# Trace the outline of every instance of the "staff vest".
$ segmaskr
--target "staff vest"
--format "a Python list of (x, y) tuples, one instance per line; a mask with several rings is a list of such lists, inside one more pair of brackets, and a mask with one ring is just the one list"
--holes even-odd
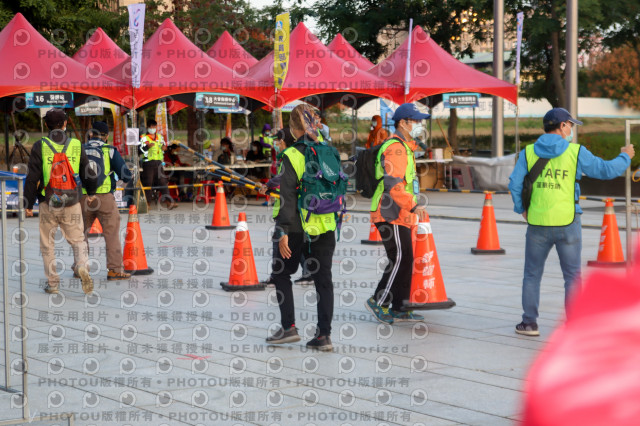
[[(311, 213), (308, 221), (305, 220), (307, 216), (308, 212), (306, 209), (300, 209), (302, 227), (306, 234), (311, 235), (320, 235), (336, 229), (336, 213), (318, 214)], [(302, 178), (305, 168), (305, 156), (296, 148), (290, 147), (294, 149), (286, 149), (283, 153), (290, 161), (296, 173), (299, 182)]]
[[(51, 144), (56, 149), (55, 153), (51, 149), (48, 144), (44, 143), (41, 144), (42, 149), (41, 154), (42, 156), (43, 186), (41, 193), (44, 197), (46, 187), (49, 183), (54, 154), (56, 153), (62, 152), (64, 145), (60, 145), (45, 137)], [(78, 173), (80, 166), (80, 160), (82, 149), (81, 142), (77, 139), (71, 137), (66, 153), (67, 156), (74, 173)], [(56, 150), (58, 145), (61, 150)]]
[(405, 191), (413, 196), (414, 203), (417, 202), (417, 195), (419, 192), (419, 183), (416, 178), (416, 170), (415, 159), (410, 147), (403, 141), (397, 138), (392, 138), (383, 143), (382, 147), (379, 149), (376, 161), (376, 179), (381, 179), (372, 198), (370, 210), (375, 212), (377, 209), (383, 194), (385, 192), (383, 179), (385, 172), (383, 165), (381, 161), (381, 157), (387, 148), (394, 143), (401, 143), (405, 148), (407, 152), (407, 164), (405, 172)]
[(271, 155), (271, 149), (273, 148), (274, 142), (274, 138), (270, 136), (262, 135), (262, 139), (264, 143), (269, 145), (269, 147), (263, 147), (262, 150), (264, 155), (266, 156)]
[[(547, 226), (566, 226), (572, 223), (575, 217), (575, 187), (578, 155), (580, 148), (579, 144), (570, 143), (567, 149), (557, 157), (551, 158), (536, 180), (533, 184), (530, 207), (527, 212), (527, 220), (530, 225)], [(533, 144), (526, 147), (526, 156), (528, 171), (532, 168), (539, 157), (535, 153)]]
[[(164, 157), (162, 147), (164, 143), (162, 135), (157, 133), (156, 136), (156, 140), (151, 139), (149, 135), (145, 134), (141, 139), (141, 143), (144, 145), (147, 141), (151, 143), (151, 145), (146, 152), (145, 157), (145, 161), (163, 161)], [(143, 146), (143, 150), (145, 149)]]

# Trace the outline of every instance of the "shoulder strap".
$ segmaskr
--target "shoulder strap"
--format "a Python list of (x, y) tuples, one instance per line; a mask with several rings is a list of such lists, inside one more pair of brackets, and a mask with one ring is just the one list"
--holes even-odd
[(532, 168), (529, 172), (531, 182), (535, 182), (548, 162), (549, 162), (550, 158), (543, 158), (539, 157), (537, 161), (534, 164)]
[[(49, 138), (45, 137), (44, 137), (40, 140), (44, 140), (45, 142), (54, 153), (58, 153), (58, 152), (53, 146), (50, 141)], [(66, 151), (70, 143), (71, 139), (67, 137), (61, 153), (66, 153)]]

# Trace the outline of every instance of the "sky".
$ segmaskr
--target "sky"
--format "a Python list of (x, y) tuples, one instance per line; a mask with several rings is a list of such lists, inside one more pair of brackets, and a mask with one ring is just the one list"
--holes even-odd
[[(273, 0), (248, 0), (249, 4), (256, 8), (261, 8), (265, 6), (273, 4)], [(315, 35), (317, 32), (317, 28), (315, 19), (306, 18), (304, 23)], [(311, 7), (317, 0), (304, 0), (303, 5), (307, 7)], [(295, 0), (293, 1), (289, 0), (285, 0), (283, 4), (286, 6), (293, 4)]]

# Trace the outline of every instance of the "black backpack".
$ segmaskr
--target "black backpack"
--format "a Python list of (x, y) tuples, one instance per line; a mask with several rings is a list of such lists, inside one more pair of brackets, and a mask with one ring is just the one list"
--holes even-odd
[(364, 197), (370, 199), (372, 198), (382, 178), (376, 180), (376, 163), (379, 152), (384, 143), (375, 146), (358, 152), (356, 159), (355, 166), (356, 190), (358, 192)]
[(87, 171), (88, 175), (92, 178), (97, 178), (97, 187), (99, 187), (103, 184), (107, 177), (105, 173), (105, 160), (103, 147), (117, 149), (114, 147), (95, 140), (90, 140), (85, 143), (85, 151), (89, 161), (89, 167)]

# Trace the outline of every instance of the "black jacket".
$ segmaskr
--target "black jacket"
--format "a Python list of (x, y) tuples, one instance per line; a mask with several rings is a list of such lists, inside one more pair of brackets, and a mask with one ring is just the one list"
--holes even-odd
[[(41, 192), (44, 187), (43, 165), (42, 154), (42, 140), (38, 140), (34, 144), (31, 150), (28, 166), (28, 170), (25, 182), (25, 189), (26, 209), (32, 209), (37, 199), (40, 203), (49, 201), (47, 197), (43, 196)], [(88, 170), (89, 160), (82, 146), (80, 158), (80, 169), (78, 172), (83, 186), (86, 190), (88, 195), (94, 195), (97, 188), (97, 179), (89, 177), (86, 171)], [(61, 132), (55, 132), (48, 135), (49, 139), (55, 144), (59, 145), (60, 151), (64, 145), (66, 135)]]
[[(294, 168), (286, 154), (282, 159), (282, 171), (280, 175), (280, 209), (277, 218), (277, 226), (279, 226), (284, 234), (299, 233), (303, 233), (303, 230), (300, 212), (298, 208), (298, 192), (299, 180)], [(303, 144), (298, 144), (289, 149), (296, 149), (304, 155), (307, 146)], [(296, 142), (302, 142), (306, 137), (305, 135)]]

